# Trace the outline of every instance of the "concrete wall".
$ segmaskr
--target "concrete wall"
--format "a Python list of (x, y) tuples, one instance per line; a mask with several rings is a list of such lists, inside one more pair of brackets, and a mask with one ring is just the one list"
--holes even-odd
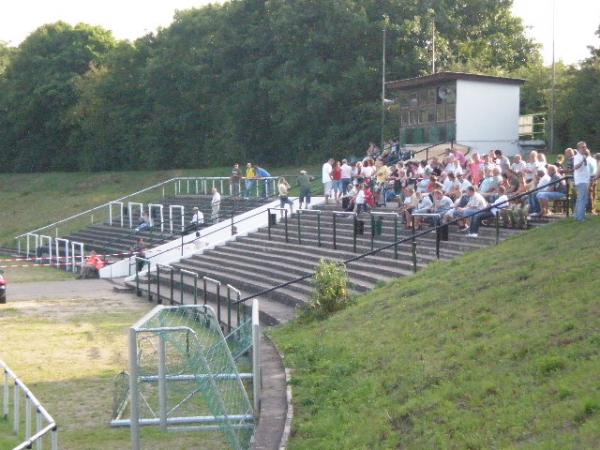
[(478, 153), (486, 153), (493, 149), (499, 149), (509, 156), (519, 152), (518, 137), (519, 127), (520, 89), (518, 85), (466, 80), (457, 80), (456, 131), (456, 139), (459, 144), (471, 146)]

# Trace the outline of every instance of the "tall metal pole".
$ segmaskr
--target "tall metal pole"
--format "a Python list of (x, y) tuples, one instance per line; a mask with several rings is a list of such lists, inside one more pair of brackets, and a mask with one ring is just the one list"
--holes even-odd
[(435, 74), (436, 69), (435, 68), (435, 22), (435, 18), (433, 15), (432, 20), (432, 74)]
[(382, 31), (383, 32), (382, 53), (382, 83), (381, 106), (381, 134), (380, 139), (381, 149), (383, 152), (384, 146), (384, 135), (385, 113), (385, 91), (386, 69), (386, 31), (385, 26)]
[(551, 100), (551, 109), (550, 132), (550, 150), (551, 154), (554, 150), (555, 130), (555, 114), (556, 110), (555, 91), (555, 77), (556, 73), (555, 68), (555, 4), (555, 0), (553, 0), (552, 8), (552, 77)]

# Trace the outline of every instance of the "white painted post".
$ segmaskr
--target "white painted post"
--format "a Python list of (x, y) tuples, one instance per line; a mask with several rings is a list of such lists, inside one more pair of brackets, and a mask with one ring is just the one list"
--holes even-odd
[[(44, 246), (44, 241), (47, 240), (48, 252), (49, 262), (51, 265), (52, 261), (52, 254), (53, 256), (52, 248), (52, 237), (50, 236), (45, 235), (41, 235), (39, 236), (40, 242), (40, 246)], [(43, 256), (42, 259), (43, 261)]]
[(120, 216), (120, 223), (122, 228), (124, 225), (124, 220), (122, 212), (123, 210), (123, 202), (117, 201), (113, 201), (109, 203), (109, 225), (111, 225), (112, 227), (113, 221), (113, 213), (112, 215), (113, 205), (114, 205), (118, 206), (121, 213)]
[(7, 420), (8, 419), (9, 409), (9, 376), (8, 372), (5, 368), (4, 370), (4, 374), (3, 397), (3, 418)]
[(18, 435), (20, 422), (19, 405), (20, 396), (19, 393), (19, 387), (15, 379), (14, 385), (13, 402), (13, 432)]
[(160, 220), (160, 224), (161, 232), (164, 232), (164, 219), (163, 208), (164, 208), (162, 204), (154, 204), (150, 203), (149, 205), (148, 203), (148, 211), (151, 222), (152, 220), (152, 209), (154, 208), (158, 208), (159, 210)]
[(173, 214), (173, 210), (175, 209), (179, 209), (181, 213), (181, 230), (182, 232), (185, 228), (185, 217), (184, 213), (185, 211), (185, 207), (181, 205), (169, 205), (169, 216), (170, 232), (173, 233), (174, 227)]
[(166, 379), (166, 342), (162, 332), (159, 335), (159, 345), (158, 352), (159, 356), (158, 379), (159, 411), (160, 427), (162, 431), (167, 431), (167, 402)]
[(129, 225), (130, 228), (133, 228), (133, 207), (136, 206), (139, 208), (140, 213), (140, 217), (142, 217), (143, 213), (143, 204), (139, 202), (128, 202)]
[[(39, 409), (36, 413), (36, 433), (42, 430), (42, 415)], [(42, 450), (42, 438), (41, 438), (36, 441), (36, 450)]]
[(32, 435), (32, 425), (31, 414), (32, 414), (31, 401), (30, 399), (27, 395), (25, 398), (25, 439), (28, 440)]
[(260, 406), (261, 384), (260, 361), (260, 335), (259, 312), (259, 303), (257, 299), (254, 299), (252, 305), (252, 331), (253, 353), (253, 391), (254, 411), (255, 417), (259, 417)]
[(64, 257), (65, 261), (65, 270), (68, 266), (69, 262), (69, 242), (71, 242), (67, 239), (60, 238), (56, 238), (55, 241), (55, 253), (57, 257), (56, 260), (56, 267), (60, 269), (60, 259), (59, 254), (60, 256), (59, 246), (61, 242), (64, 243), (64, 247), (65, 253)]
[(130, 407), (130, 418), (131, 446), (132, 450), (140, 450), (139, 421), (139, 403), (138, 380), (137, 335), (135, 328), (129, 328), (129, 387), (130, 397), (129, 401)]

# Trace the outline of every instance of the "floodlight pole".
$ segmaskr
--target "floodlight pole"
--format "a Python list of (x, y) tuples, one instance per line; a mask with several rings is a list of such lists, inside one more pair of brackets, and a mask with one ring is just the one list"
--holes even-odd
[(555, 58), (555, 0), (553, 0), (552, 5), (552, 76), (551, 99), (551, 109), (550, 132), (550, 150), (551, 154), (554, 150), (555, 130), (555, 115), (556, 111), (555, 90), (555, 76), (556, 78)]
[(382, 48), (382, 82), (381, 105), (381, 134), (380, 138), (381, 150), (382, 152), (384, 148), (384, 135), (385, 113), (385, 93), (386, 71), (386, 30), (385, 25), (383, 29)]

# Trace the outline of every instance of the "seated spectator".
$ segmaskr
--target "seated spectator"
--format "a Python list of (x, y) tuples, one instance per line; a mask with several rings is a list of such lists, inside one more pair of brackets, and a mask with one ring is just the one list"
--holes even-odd
[(493, 159), (491, 154), (484, 154), (483, 157), (482, 165), (482, 169), (484, 173), (489, 170), (490, 171), (494, 170), (493, 169), (498, 167)]
[(410, 224), (412, 220), (411, 214), (418, 204), (418, 197), (413, 188), (408, 185), (404, 190), (404, 199), (403, 203), (401, 207), (401, 213), (405, 221), (406, 228), (410, 228)]
[(353, 211), (355, 206), (355, 199), (357, 192), (358, 194), (357, 186), (353, 185), (354, 184), (349, 184), (345, 193), (342, 199), (342, 209), (346, 211)]
[[(548, 186), (542, 191), (536, 192), (537, 201), (541, 209), (540, 216), (546, 216), (551, 214), (548, 207), (549, 201), (563, 200), (566, 199), (566, 192), (567, 188), (565, 180), (563, 180), (558, 183)], [(550, 164), (547, 168), (547, 173), (546, 177), (549, 179), (545, 183), (556, 183), (561, 178), (557, 170), (556, 166)]]
[(433, 212), (439, 215), (439, 222), (447, 212), (454, 208), (454, 203), (451, 198), (447, 196), (440, 190), (436, 189), (433, 193), (434, 201), (432, 213)]
[(495, 169), (486, 169), (484, 178), (481, 182), (479, 189), (480, 194), (484, 196), (488, 200), (492, 200), (496, 197), (498, 188), (501, 184), (500, 171), (498, 167), (493, 168)]
[[(540, 191), (532, 193), (528, 196), (529, 200), (529, 212), (530, 216), (536, 216), (540, 215), (541, 211), (541, 207), (537, 197), (537, 193), (544, 191), (548, 188), (547, 187)], [(550, 177), (543, 171), (539, 170), (536, 175), (533, 182), (534, 184), (534, 188), (540, 188), (547, 185), (550, 181)]]
[(358, 215), (365, 211), (367, 207), (366, 206), (365, 189), (364, 184), (361, 184), (357, 186), (357, 191), (356, 195), (354, 199), (355, 209), (356, 214)]
[(467, 236), (474, 238), (478, 237), (479, 228), (483, 220), (494, 218), (499, 214), (499, 209), (505, 209), (509, 207), (508, 201), (508, 197), (506, 194), (506, 190), (504, 186), (500, 186), (498, 189), (499, 196), (492, 204), (493, 207), (488, 210), (478, 213), (471, 218), (470, 226), (469, 227)]
[[(444, 217), (445, 223), (450, 219), (468, 217), (487, 207), (488, 204), (484, 197), (478, 192), (474, 186), (467, 187), (467, 193), (468, 201), (464, 207), (456, 207), (450, 210)], [(468, 228), (465, 224), (464, 220), (459, 220), (459, 227), (465, 232)]]
[(423, 221), (420, 217), (414, 216), (417, 214), (422, 214), (431, 213), (433, 209), (433, 203), (432, 196), (428, 193), (418, 193), (418, 202), (417, 207), (413, 209), (412, 216), (414, 221), (415, 227), (421, 229)]
[(193, 215), (190, 224), (189, 228), (195, 230), (196, 230), (197, 236), (199, 236), (198, 229), (199, 231), (200, 226), (204, 224), (204, 216), (202, 212), (203, 211), (200, 211), (198, 207), (194, 207), (193, 210)]
[(140, 219), (139, 225), (135, 228), (135, 232), (139, 232), (143, 231), (152, 227), (152, 221), (147, 211), (144, 211), (141, 218)]
[(86, 263), (82, 268), (81, 272), (78, 278), (80, 279), (84, 279), (99, 278), (99, 270), (105, 266), (105, 262), (98, 256), (93, 249), (90, 254), (86, 259)]

